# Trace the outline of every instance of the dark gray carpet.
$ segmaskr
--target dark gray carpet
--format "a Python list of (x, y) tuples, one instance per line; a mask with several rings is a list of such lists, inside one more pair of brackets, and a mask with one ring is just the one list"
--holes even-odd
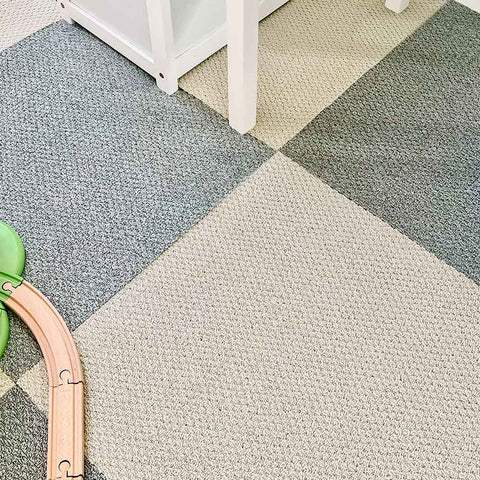
[(297, 161), (341, 193), (381, 218), (480, 284), (480, 15), (452, 1), (446, 5), (421, 28), (366, 74), (333, 104), (322, 112), (301, 132), (281, 150)]
[[(2, 448), (0, 455), (0, 479), (37, 480), (42, 480), (46, 479), (47, 459), (47, 434), (48, 430), (47, 419), (32, 402), (26, 393), (16, 386), (0, 398), (0, 444)], [(106, 480), (105, 476), (89, 460), (85, 458), (85, 480)], [(18, 469), (21, 464), (23, 469)]]
[[(0, 54), (0, 119), (2, 182), (0, 193), (0, 218), (10, 224), (19, 232), (27, 251), (26, 277), (49, 297), (64, 317), (70, 328), (75, 328), (182, 234), (217, 204), (223, 197), (273, 153), (271, 149), (249, 135), (241, 136), (229, 128), (227, 120), (183, 91), (169, 97), (158, 90), (153, 79), (86, 31), (62, 22), (46, 28)], [(3, 367), (8, 374), (17, 377), (39, 358), (35, 344), (25, 329), (15, 324)]]

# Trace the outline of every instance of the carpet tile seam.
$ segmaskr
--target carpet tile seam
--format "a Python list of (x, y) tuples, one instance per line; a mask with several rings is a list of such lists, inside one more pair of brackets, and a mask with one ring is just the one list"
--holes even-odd
[[(286, 159), (280, 159), (278, 163), (280, 163), (280, 160), (285, 164), (285, 169), (290, 169), (289, 165), (296, 167), (291, 170), (301, 172), (298, 174), (310, 179), (308, 183), (314, 185), (315, 187), (322, 186), (321, 190), (325, 190), (330, 196), (339, 200), (342, 205), (346, 204), (347, 206), (351, 207), (359, 214), (361, 218), (372, 220), (375, 225), (379, 228), (381, 232), (390, 232), (393, 238), (399, 241), (401, 244), (406, 246), (407, 251), (413, 250), (419, 253), (421, 259), (425, 261), (425, 265), (434, 265), (436, 270), (437, 269), (442, 272), (451, 272), (452, 278), (459, 281), (461, 285), (465, 285), (468, 291), (472, 290), (472, 285), (476, 292), (476, 286), (473, 286), (471, 280), (467, 280), (466, 283), (464, 277), (449, 266), (445, 266), (442, 262), (440, 262), (428, 252), (427, 252), (421, 247), (397, 232), (393, 231), (389, 225), (369, 213), (365, 213), (365, 210), (355, 205), (350, 203), (350, 201), (345, 199), (345, 197), (339, 194), (326, 184), (324, 182), (318, 183), (319, 178), (305, 175), (305, 170), (300, 168), (294, 163), (283, 161)], [(198, 230), (203, 231), (200, 224), (195, 230), (197, 230), (188, 234), (188, 235), (192, 235), (196, 242), (201, 241), (202, 237), (198, 235)], [(90, 336), (95, 330), (94, 328), (92, 331), (90, 323), (84, 323), (82, 327), (83, 332), (79, 332), (83, 335), (90, 330)], [(136, 293), (138, 293), (140, 297), (145, 293), (141, 281), (140, 284), (131, 289)], [(230, 201), (230, 213), (232, 213), (231, 207), (236, 205), (236, 202)], [(184, 250), (183, 246), (177, 244), (176, 248), (183, 252)], [(271, 167), (272, 163), (268, 162), (264, 165), (265, 169)], [(97, 340), (93, 340), (93, 347), (95, 347), (97, 341), (102, 342), (101, 337)], [(276, 177), (268, 177), (276, 184)], [(388, 243), (389, 234), (383, 244)], [(169, 252), (171, 259), (174, 258), (172, 252)], [(103, 315), (99, 315), (100, 319), (107, 313), (103, 313)], [(229, 211), (224, 208), (223, 207), (224, 213)], [(213, 211), (210, 215), (216, 215)], [(97, 465), (102, 465), (97, 461), (96, 461)], [(248, 211), (248, 207), (243, 211)], [(107, 307), (106, 312), (110, 311)], [(118, 301), (112, 303), (120, 303)], [(221, 206), (217, 208), (222, 208), (222, 203)], [(261, 188), (261, 184), (258, 188)], [(353, 218), (357, 218), (355, 215)], [(409, 263), (412, 264), (411, 260)]]
[[(48, 26), (2, 52), (0, 58), (4, 59), (17, 56), (25, 49), (29, 51), (33, 48), (38, 48), (38, 42), (46, 42), (45, 37), (52, 43), (56, 44), (60, 36), (66, 34), (68, 47), (76, 52), (81, 46), (81, 42), (86, 42), (105, 61), (112, 63), (113, 74), (118, 71), (124, 74), (134, 75), (140, 86), (132, 91), (128, 90), (130, 96), (135, 95), (140, 95), (140, 101), (146, 95), (153, 95), (152, 107), (160, 102), (162, 108), (172, 110), (172, 120), (165, 120), (166, 128), (172, 128), (177, 117), (181, 117), (186, 123), (185, 131), (177, 129), (175, 134), (165, 145), (165, 138), (159, 137), (160, 143), (158, 148), (156, 143), (153, 148), (160, 149), (154, 157), (146, 164), (147, 170), (140, 170), (133, 177), (133, 183), (141, 179), (134, 179), (141, 176), (142, 186), (145, 180), (152, 177), (152, 173), (156, 173), (152, 181), (146, 182), (147, 186), (155, 181), (155, 192), (159, 192), (156, 184), (161, 183), (166, 198), (159, 197), (142, 199), (137, 208), (136, 201), (131, 208), (132, 212), (139, 208), (151, 212), (151, 207), (154, 203), (162, 201), (161, 207), (155, 210), (157, 217), (166, 225), (161, 229), (155, 228), (156, 235), (149, 234), (143, 238), (149, 241), (138, 242), (134, 252), (141, 260), (140, 265), (135, 257), (129, 266), (124, 263), (119, 265), (116, 273), (110, 267), (106, 280), (118, 282), (116, 277), (119, 272), (124, 277), (124, 272), (128, 272), (127, 278), (122, 281), (119, 287), (123, 286), (131, 277), (139, 273), (150, 263), (173, 241), (184, 231), (202, 219), (204, 215), (222, 199), (244, 177), (254, 172), (262, 162), (274, 155), (275, 151), (262, 142), (250, 135), (240, 136), (231, 130), (226, 121), (206, 104), (186, 92), (180, 91), (174, 97), (168, 97), (157, 89), (150, 77), (112, 49), (96, 39), (89, 33), (82, 29), (68, 25), (61, 21)], [(158, 173), (152, 172), (152, 168), (166, 168), (168, 162), (172, 161), (173, 171), (182, 167), (174, 158), (182, 153), (172, 153), (172, 145), (181, 138), (182, 145), (188, 150), (188, 156), (192, 158), (190, 164), (199, 166), (199, 172), (191, 168), (184, 175), (187, 180), (191, 177), (190, 183), (184, 184), (183, 176), (178, 176), (178, 181), (173, 178), (171, 182), (166, 183), (165, 175), (159, 177)], [(71, 326), (81, 322), (73, 306), (68, 308), (76, 315), (67, 314), (61, 310), (64, 301), (58, 294), (56, 299), (51, 290), (56, 288), (52, 283), (39, 284), (38, 279), (30, 276), (30, 271), (26, 271), (26, 276), (54, 302), (67, 321), (72, 316)], [(108, 161), (106, 166), (89, 166), (93, 174), (101, 173), (100, 182), (108, 181), (102, 173), (102, 168), (107, 168), (106, 173), (111, 167), (118, 170), (121, 166), (109, 166)], [(127, 215), (138, 231), (145, 230), (145, 226), (136, 221), (132, 214), (123, 207), (122, 216)], [(142, 169), (145, 162), (143, 160), (150, 147), (142, 144), (134, 147), (142, 151), (142, 160), (134, 158), (133, 159), (136, 163), (142, 162)], [(152, 128), (157, 129), (164, 128), (162, 121), (153, 126), (151, 119), (146, 117), (145, 121), (150, 133)], [(71, 203), (88, 202), (81, 198), (77, 201), (67, 191), (62, 194)], [(110, 295), (116, 293), (117, 287), (105, 297), (100, 299), (100, 304), (94, 304), (91, 313), (108, 299)], [(27, 242), (26, 245), (31, 261), (40, 261)], [(54, 174), (59, 175), (62, 182), (71, 182), (61, 171)], [(66, 59), (78, 69), (78, 65), (82, 60), (74, 59)], [(105, 96), (99, 89), (89, 92), (89, 95)], [(80, 180), (76, 184), (87, 184), (87, 194), (91, 182)], [(125, 195), (129, 187), (128, 179), (126, 189), (123, 183), (121, 195)], [(119, 195), (119, 187), (115, 184), (116, 196), (108, 195), (115, 200)], [(72, 163), (69, 168), (74, 168), (73, 174), (77, 175), (76, 163)], [(198, 126), (187, 130), (188, 125), (195, 121)], [(119, 239), (128, 247), (130, 239)], [(31, 235), (24, 231), (25, 240), (30, 240)], [(31, 68), (24, 60), (21, 68)], [(111, 89), (108, 78), (101, 77)], [(206, 178), (200, 176), (204, 168), (207, 174)], [(124, 96), (124, 85), (113, 88), (121, 89)], [(141, 91), (141, 85), (148, 89), (147, 93)], [(131, 169), (136, 168), (133, 162), (127, 166)], [(18, 151), (18, 144), (13, 144), (12, 148)], [(154, 222), (153, 217), (149, 214), (149, 223)], [(76, 232), (71, 231), (70, 236), (79, 236)], [(119, 128), (116, 121), (111, 128)], [(141, 139), (134, 139), (137, 143), (146, 141)], [(108, 255), (115, 257), (119, 255), (113, 252)], [(178, 200), (172, 203), (172, 195)], [(162, 152), (166, 152), (168, 156), (164, 158)], [(74, 151), (73, 156), (82, 154)], [(85, 242), (84, 238), (75, 245)], [(73, 38), (78, 44), (71, 44)], [(110, 221), (105, 228), (111, 228)], [(145, 172), (146, 177), (144, 178), (140, 172)], [(99, 213), (103, 215), (104, 210), (100, 209)], [(107, 155), (112, 155), (107, 148)], [(6, 211), (6, 216), (13, 214)], [(102, 141), (94, 138), (94, 142)], [(124, 108), (122, 103), (118, 108)], [(120, 142), (120, 149), (124, 142)], [(22, 368), (15, 366), (15, 370)], [(53, 70), (57, 73), (58, 67)], [(146, 262), (141, 259), (145, 256)], [(111, 58), (115, 60), (114, 66)], [(47, 68), (51, 68), (47, 62)], [(16, 175), (15, 171), (10, 175)], [(184, 118), (187, 113), (189, 117)], [(150, 190), (154, 184), (149, 186)], [(11, 218), (6, 220), (12, 222)], [(89, 318), (87, 314), (84, 319)], [(55, 148), (60, 147), (54, 144)], [(135, 116), (135, 111), (131, 114)], [(12, 370), (7, 370), (12, 374)], [(192, 192), (188, 193), (189, 188)], [(105, 191), (101, 194), (106, 195)]]
[[(211, 210), (198, 222), (189, 229), (185, 231), (154, 260), (143, 268), (143, 270), (126, 282), (119, 291), (114, 294), (83, 322), (70, 332), (73, 333), (81, 327), (86, 329), (90, 320), (98, 315), (100, 310), (108, 308), (108, 304), (115, 301), (115, 296), (123, 296), (124, 291), (129, 291), (134, 284), (164, 256), (170, 255), (170, 250), (176, 248), (178, 244), (186, 241), (186, 238), (193, 234), (192, 230), (197, 230), (202, 228), (202, 224), (209, 221), (209, 217), (217, 215), (219, 210), (224, 208), (223, 204), (229, 196), (234, 195), (237, 189), (242, 188), (245, 183), (251, 180), (262, 167), (274, 161), (279, 156), (288, 162), (292, 162), (308, 175), (313, 181), (322, 185), (331, 192), (346, 200), (347, 204), (354, 209), (363, 212), (368, 220), (380, 222), (387, 231), (395, 232), (407, 244), (414, 246), (421, 251), (427, 256), (443, 265), (445, 269), (453, 274), (459, 275), (472, 288), (477, 291), (480, 298), (480, 286), (469, 277), (424, 247), (421, 243), (417, 242), (382, 218), (376, 215), (327, 183), (304, 166), (284, 153), (277, 151), (274, 155), (264, 162), (262, 166), (246, 178), (236, 187), (219, 203)], [(43, 364), (43, 359), (41, 359), (22, 374), (15, 382), (28, 396), (28, 392), (21, 385), (23, 379), (30, 373), (38, 368), (39, 364)]]
[[(362, 187), (353, 183), (358, 181), (362, 171), (359, 166), (357, 171), (344, 161), (343, 157), (350, 159), (350, 163), (356, 159), (346, 149), (353, 146), (346, 144), (344, 151), (332, 151), (332, 142), (325, 131), (327, 122), (339, 121), (337, 117), (348, 108), (357, 108), (354, 103), (367, 102), (367, 107), (378, 109), (381, 115), (384, 111), (368, 100), (364, 100), (361, 96), (366, 88), (368, 93), (372, 87), (370, 79), (386, 69), (385, 65), (391, 68), (395, 59), (406, 51), (409, 56), (420, 45), (414, 46), (415, 39), (424, 36), (431, 30), (435, 31), (437, 24), (442, 25), (442, 18), (449, 15), (468, 16), (473, 21), (478, 18), (476, 13), (454, 1), (449, 0), (417, 30), (394, 49), (385, 57), (383, 63), (378, 64), (363, 75), (340, 97), (325, 109), (279, 151), (282, 152), (356, 203), (390, 224), (417, 243), (422, 244), (425, 248), (436, 256), (475, 281), (478, 276), (475, 272), (475, 264), (467, 260), (474, 254), (467, 249), (464, 253), (464, 264), (461, 257), (455, 258), (456, 253), (445, 250), (435, 244), (435, 237), (431, 238), (426, 234), (422, 237), (422, 232), (412, 224), (414, 219), (402, 218), (386, 209), (382, 210), (376, 202), (363, 195)], [(476, 193), (472, 187), (478, 184), (476, 176), (461, 179), (465, 182), (457, 188), (459, 195), (472, 195), (472, 203)], [(370, 168), (374, 168), (373, 160), (366, 162), (366, 155), (360, 150), (354, 154)], [(434, 184), (441, 191), (455, 191), (456, 185), (446, 184)], [(373, 176), (372, 185), (376, 185), (379, 181), (388, 178), (375, 172), (366, 171)], [(403, 177), (395, 181), (395, 186), (400, 192), (403, 185), (412, 187)], [(410, 145), (393, 143), (386, 145), (386, 149), (403, 147), (408, 154)], [(365, 194), (379, 193), (387, 195), (379, 182), (378, 190), (369, 190), (365, 187)], [(347, 177), (349, 171), (354, 173), (356, 179), (342, 181), (342, 175)], [(374, 148), (381, 153), (382, 144), (378, 144), (381, 140), (376, 141)], [(360, 131), (360, 143), (365, 140), (365, 135)], [(474, 170), (471, 166), (469, 174), (474, 174)], [(321, 139), (324, 132), (328, 138)], [(417, 195), (428, 192), (417, 191)], [(385, 162), (388, 167), (391, 160)], [(457, 131), (462, 131), (460, 124)], [(327, 146), (322, 149), (322, 144)], [(349, 115), (348, 121), (352, 121)], [(468, 215), (467, 209), (464, 215)]]

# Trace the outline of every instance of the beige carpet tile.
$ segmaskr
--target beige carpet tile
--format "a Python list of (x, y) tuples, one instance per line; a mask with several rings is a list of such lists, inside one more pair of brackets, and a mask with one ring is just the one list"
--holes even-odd
[(47, 372), (45, 362), (41, 361), (25, 372), (17, 381), (17, 385), (25, 391), (31, 398), (39, 409), (48, 415), (48, 391)]
[[(410, 8), (398, 15), (385, 8), (382, 0), (292, 0), (262, 22), (260, 29), (258, 122), (251, 133), (275, 148), (279, 148), (297, 133), (323, 109), (331, 103), (371, 67), (377, 63), (399, 43), (413, 32), (443, 4), (443, 0), (412, 0)], [(227, 62), (226, 49), (223, 49), (180, 79), (180, 86), (227, 117)]]
[(12, 379), (1, 370), (0, 371), (0, 397), (1, 397), (9, 391), (14, 385), (14, 383)]
[(26, 37), (61, 18), (58, 12), (58, 5), (55, 0), (2, 0), (0, 3), (0, 51), (16, 43)]
[[(480, 287), (280, 154), (276, 155), (74, 332), (85, 364), (88, 388), (87, 420), (89, 456), (110, 479), (123, 478), (128, 471), (141, 479), (459, 479), (475, 479), (480, 475), (480, 367), (478, 354)], [(38, 387), (45, 372), (39, 365), (22, 377), (21, 386), (42, 404)]]

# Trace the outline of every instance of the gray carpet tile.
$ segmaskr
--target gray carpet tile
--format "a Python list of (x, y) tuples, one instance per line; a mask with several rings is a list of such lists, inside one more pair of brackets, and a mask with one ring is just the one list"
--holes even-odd
[[(18, 231), (25, 244), (27, 255), (25, 277), (45, 293), (60, 311), (70, 328), (76, 327), (211, 209), (242, 180), (274, 153), (271, 149), (249, 135), (241, 136), (229, 128), (227, 120), (182, 90), (170, 97), (158, 90), (153, 79), (82, 28), (61, 22), (44, 29), (0, 54), (0, 120), (2, 179), (0, 194), (0, 218), (9, 223)], [(39, 358), (29, 333), (16, 325), (3, 365), (8, 374), (17, 377)]]
[(480, 190), (479, 186), (480, 164), (480, 15), (452, 1), (446, 5), (421, 28), (366, 74), (333, 104), (322, 112), (301, 132), (281, 150), (340, 192), (381, 218), (480, 284)]
[[(47, 420), (45, 416), (32, 402), (25, 392), (16, 386), (0, 399), (0, 479), (34, 480), (44, 480), (46, 476), (47, 432)], [(105, 475), (86, 458), (85, 463), (85, 480), (106, 480)]]

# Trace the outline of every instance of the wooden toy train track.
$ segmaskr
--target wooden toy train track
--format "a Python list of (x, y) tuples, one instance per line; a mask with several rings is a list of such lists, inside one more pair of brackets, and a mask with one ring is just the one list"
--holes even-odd
[(0, 300), (20, 317), (32, 332), (40, 346), (47, 366), (49, 385), (49, 417), (48, 442), (47, 480), (75, 478), (84, 478), (84, 424), (83, 401), (83, 373), (78, 353), (72, 337), (64, 321), (50, 302), (36, 289), (20, 277), (0, 272)]

